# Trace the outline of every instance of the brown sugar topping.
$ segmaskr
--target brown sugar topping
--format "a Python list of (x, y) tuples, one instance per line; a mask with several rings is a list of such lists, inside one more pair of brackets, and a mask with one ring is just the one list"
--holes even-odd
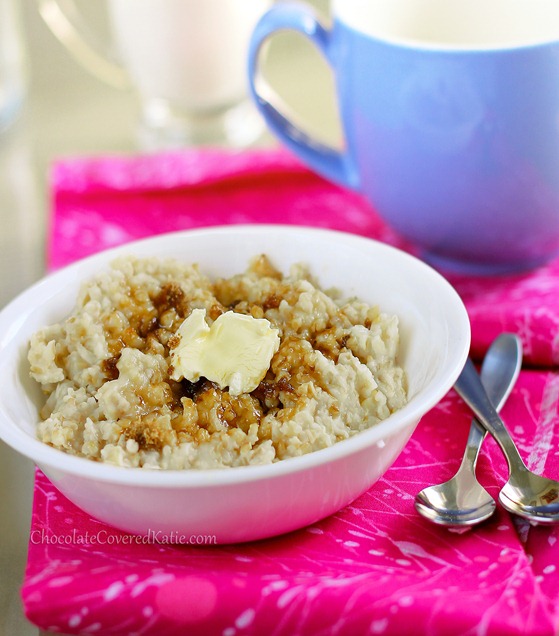
[(116, 380), (119, 376), (119, 371), (117, 367), (118, 360), (120, 359), (120, 354), (104, 360), (103, 360), (101, 364), (101, 368), (103, 372), (109, 380)]
[(251, 394), (255, 398), (257, 399), (265, 413), (274, 408), (278, 408), (280, 405), (280, 392), (294, 393), (295, 390), (287, 377), (283, 376), (276, 381), (271, 381), (263, 380)]
[(275, 268), (271, 263), (269, 259), (264, 253), (255, 258), (252, 262), (249, 268), (249, 271), (254, 272), (257, 276), (262, 277), (267, 277), (279, 280), (283, 279), (282, 273)]
[(137, 330), (139, 336), (143, 338), (147, 337), (157, 329), (159, 325), (158, 320), (156, 316), (152, 316), (146, 315), (141, 318), (138, 325)]
[[(169, 339), (167, 344), (170, 349), (174, 349), (178, 346), (180, 342), (180, 338), (179, 336), (175, 334)], [(172, 371), (168, 372), (172, 374)]]
[(211, 387), (215, 385), (204, 377), (195, 382), (192, 382), (186, 379), (183, 379), (175, 384), (175, 394), (180, 397), (186, 397), (194, 401), (196, 401), (199, 395)]
[(214, 303), (210, 308), (208, 312), (210, 319), (215, 321), (221, 314), (225, 313), (226, 309), (220, 304), (216, 303)]
[(334, 327), (330, 327), (315, 335), (311, 342), (314, 348), (330, 359), (336, 362), (338, 361), (339, 355), (344, 348), (346, 348), (349, 338), (349, 334), (345, 333), (340, 333), (338, 329)]
[(163, 285), (160, 291), (153, 301), (154, 305), (160, 314), (161, 314), (170, 309), (174, 309), (180, 317), (184, 317), (187, 312), (185, 294), (179, 283), (171, 282)]
[(172, 429), (161, 426), (158, 420), (145, 417), (136, 419), (123, 426), (122, 431), (125, 438), (134, 440), (138, 445), (141, 450), (152, 450), (161, 451), (165, 445), (172, 445), (174, 440), (175, 433)]
[(266, 311), (270, 309), (277, 309), (283, 299), (282, 297), (275, 293), (273, 293), (265, 299), (262, 305), (263, 310)]
[(199, 425), (212, 433), (217, 431), (216, 425), (217, 421), (221, 427), (229, 428), (238, 427), (246, 433), (252, 424), (259, 424), (263, 413), (257, 400), (246, 394), (242, 394), (238, 396), (232, 396), (228, 391), (222, 391), (212, 383), (208, 383), (208, 387), (198, 395), (195, 403), (197, 408)]

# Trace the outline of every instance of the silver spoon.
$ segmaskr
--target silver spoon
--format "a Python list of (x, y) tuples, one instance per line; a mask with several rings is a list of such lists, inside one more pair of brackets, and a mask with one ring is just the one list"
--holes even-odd
[(506, 457), (509, 469), (509, 478), (499, 494), (499, 499), (504, 508), (514, 514), (526, 519), (535, 524), (550, 524), (559, 522), (559, 482), (537, 475), (529, 470), (522, 460), (514, 443), (489, 398), (472, 363), (469, 359), (455, 385), (456, 390), (473, 411), (480, 422), (488, 432), (492, 434)]
[[(441, 484), (425, 488), (415, 496), (415, 509), (423, 516), (436, 524), (454, 527), (468, 527), (479, 523), (490, 517), (495, 510), (496, 504), (493, 498), (479, 483), (475, 476), (475, 469), (480, 448), (487, 432), (474, 418), (471, 423), (469, 435), (461, 464), (455, 476)], [(481, 380), (492, 403), (498, 411), (507, 399), (519, 374), (522, 360), (522, 350), (518, 338), (504, 333), (494, 341), (488, 350), (481, 369)]]

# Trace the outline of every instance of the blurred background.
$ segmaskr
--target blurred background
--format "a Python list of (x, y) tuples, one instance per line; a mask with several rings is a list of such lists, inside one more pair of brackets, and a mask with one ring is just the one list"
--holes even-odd
[[(13, 0), (13, 6), (18, 10), (23, 43), (26, 88), (22, 105), (15, 119), (0, 132), (0, 307), (44, 274), (45, 240), (49, 219), (49, 169), (54, 159), (69, 156), (143, 152), (137, 141), (138, 99), (132, 92), (109, 87), (85, 71), (68, 53), (49, 31), (39, 14), (36, 0)], [(38, 631), (23, 618), (19, 593), (25, 565), (33, 489), (33, 467), (30, 462), (15, 454), (0, 441), (0, 636), (28, 636)], [(340, 135), (333, 93), (333, 82), (326, 64), (310, 44), (295, 34), (281, 34), (274, 39), (265, 61), (265, 77), (307, 124), (307, 129), (333, 144), (339, 141)], [(108, 30), (105, 2), (77, 1), (93, 33), (102, 33)], [(328, 20), (328, 0), (311, 0), (311, 4)], [(253, 145), (266, 146), (276, 143), (267, 132)], [(8, 24), (1, 9), (4, 0), (0, 0), (0, 23)], [(0, 33), (6, 39), (14, 34)], [(0, 105), (2, 98), (2, 88), (0, 84)]]

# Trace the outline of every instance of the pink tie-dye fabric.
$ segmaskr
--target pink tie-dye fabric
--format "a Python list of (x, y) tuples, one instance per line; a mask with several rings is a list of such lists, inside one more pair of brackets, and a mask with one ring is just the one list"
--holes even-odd
[[(447, 636), (519, 634), (554, 635), (559, 629), (559, 564), (555, 554), (559, 531), (515, 522), (500, 507), (489, 523), (460, 535), (431, 525), (414, 513), (413, 496), (424, 486), (449, 478), (458, 466), (470, 423), (468, 411), (452, 391), (423, 419), (401, 456), (383, 479), (350, 506), (324, 521), (286, 536), (242, 546), (167, 545), (167, 538), (152, 536), (147, 543), (97, 522), (68, 501), (37, 471), (28, 565), (22, 594), (27, 617), (42, 628), (69, 634), (140, 635), (218, 634), (225, 636), (262, 635), (305, 635), (418, 634)], [(163, 155), (66, 160), (56, 164), (53, 175), (53, 214), (49, 245), (49, 263), (54, 269), (100, 249), (157, 233), (216, 224), (255, 222), (319, 225), (359, 233), (406, 248), (359, 196), (323, 181), (282, 150), (249, 152), (193, 151)], [(502, 413), (525, 459), (537, 471), (559, 478), (558, 374), (552, 369), (559, 357), (559, 261), (526, 275), (488, 280), (452, 279), (465, 301), (472, 321), (474, 356), (481, 356), (492, 339), (503, 331), (514, 331), (522, 337), (528, 362), (541, 370), (524, 370)], [(480, 479), (495, 496), (507, 474), (505, 462), (492, 440), (486, 442), (479, 465)]]

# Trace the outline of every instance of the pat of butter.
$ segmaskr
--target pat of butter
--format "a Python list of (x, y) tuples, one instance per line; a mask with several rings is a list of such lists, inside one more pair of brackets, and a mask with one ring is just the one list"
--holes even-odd
[(172, 379), (177, 380), (184, 378), (195, 383), (202, 376), (215, 383), (222, 389), (228, 386), (231, 396), (253, 391), (265, 376), (273, 356), (279, 348), (279, 331), (271, 327), (270, 322), (266, 319), (256, 319), (251, 316), (229, 311), (219, 316), (210, 327), (205, 320), (206, 309), (194, 309), (180, 326), (177, 332), (180, 342), (171, 354), (171, 363), (173, 367)]

